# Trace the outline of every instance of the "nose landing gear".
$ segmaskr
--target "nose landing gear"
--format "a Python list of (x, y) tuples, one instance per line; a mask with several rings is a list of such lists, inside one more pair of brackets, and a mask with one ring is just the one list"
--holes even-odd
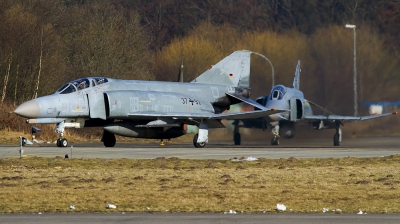
[(273, 135), (273, 138), (271, 140), (271, 144), (272, 146), (277, 145), (279, 145), (279, 131), (280, 125), (279, 127), (279, 122), (271, 122), (271, 126), (273, 126), (272, 130), (271, 131)]
[(68, 146), (68, 142), (67, 139), (63, 138), (65, 127), (65, 126), (64, 122), (61, 122), (57, 124), (56, 125), (55, 129), (54, 129), (56, 133), (59, 133), (60, 137), (57, 139), (56, 144), (57, 147), (66, 147)]

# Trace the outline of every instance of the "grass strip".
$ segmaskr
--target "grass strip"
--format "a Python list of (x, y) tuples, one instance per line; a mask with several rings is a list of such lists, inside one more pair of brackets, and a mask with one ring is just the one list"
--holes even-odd
[[(53, 212), (222, 212), (232, 210), (247, 213), (276, 212), (276, 203), (282, 203), (288, 208), (286, 212), (307, 213), (321, 213), (323, 208), (328, 208), (329, 212), (344, 213), (356, 213), (360, 210), (370, 213), (400, 213), (400, 155), (377, 158), (357, 158), (301, 159), (294, 158), (284, 159), (268, 159), (260, 158), (256, 161), (246, 161), (236, 162), (228, 160), (187, 160), (174, 157), (145, 160), (123, 159), (75, 159), (30, 157), (26, 158), (8, 158), (0, 160), (0, 213)], [(115, 204), (117, 209), (106, 209), (107, 204)], [(74, 210), (69, 209), (69, 205), (76, 205)]]

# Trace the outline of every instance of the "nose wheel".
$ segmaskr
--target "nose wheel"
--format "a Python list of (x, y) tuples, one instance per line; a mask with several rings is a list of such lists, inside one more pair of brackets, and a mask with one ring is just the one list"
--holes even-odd
[(56, 145), (58, 146), (56, 147), (67, 147), (68, 146), (68, 142), (67, 139), (63, 138), (59, 138), (61, 139), (57, 139)]
[(64, 121), (57, 124), (56, 125), (55, 129), (53, 130), (57, 133), (59, 133), (59, 137), (56, 142), (57, 147), (66, 147), (68, 146), (68, 142), (67, 139), (63, 138), (64, 134), (65, 126), (64, 122)]

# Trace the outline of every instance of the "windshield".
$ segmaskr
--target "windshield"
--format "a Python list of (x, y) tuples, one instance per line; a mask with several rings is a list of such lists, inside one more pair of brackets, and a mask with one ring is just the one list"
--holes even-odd
[(66, 94), (81, 90), (86, 88), (90, 87), (90, 84), (88, 79), (86, 78), (81, 78), (83, 79), (79, 79), (69, 82), (71, 83), (66, 84), (60, 88), (60, 89), (56, 91), (61, 94)]
[(285, 87), (281, 85), (278, 85), (274, 87), (271, 92), (271, 96), (270, 99), (273, 100), (279, 100), (283, 99), (283, 98), (286, 93), (286, 89)]
[(56, 92), (59, 92), (61, 94), (66, 94), (71, 93), (76, 91), (76, 90), (75, 86), (70, 84), (67, 84), (65, 85)]
[(91, 81), (90, 82), (88, 78), (83, 78), (72, 81), (64, 85), (58, 90), (55, 92), (62, 94), (66, 94), (85, 89), (90, 87), (91, 86), (102, 85), (100, 84), (107, 83), (108, 81), (108, 79), (103, 77), (94, 77), (89, 79), (91, 79)]

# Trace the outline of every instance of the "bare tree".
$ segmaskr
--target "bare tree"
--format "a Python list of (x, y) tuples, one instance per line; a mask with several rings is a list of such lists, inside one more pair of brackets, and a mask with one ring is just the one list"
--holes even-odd
[(42, 70), (42, 65), (43, 49), (43, 27), (41, 31), (40, 45), (40, 49), (39, 64), (38, 74), (37, 76), (36, 87), (34, 91), (33, 97), (31, 98), (37, 98), (37, 93), (39, 88), (40, 78)]
[(9, 78), (10, 74), (12, 60), (13, 56), (13, 52), (11, 51), (8, 62), (8, 66), (6, 74), (4, 78), (4, 83), (2, 92), (1, 103), (3, 103), (6, 96), (6, 92)]

